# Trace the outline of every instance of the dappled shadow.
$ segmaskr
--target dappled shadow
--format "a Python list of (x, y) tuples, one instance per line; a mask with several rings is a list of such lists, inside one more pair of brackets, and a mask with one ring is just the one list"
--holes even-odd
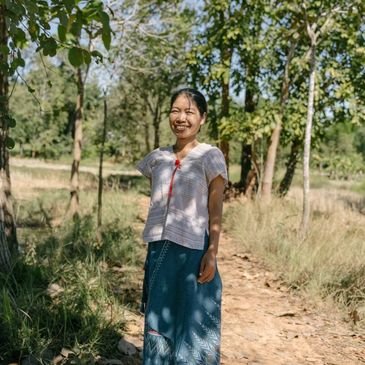
[(141, 185), (145, 179), (142, 175), (138, 176), (134, 176), (122, 174), (112, 174), (104, 178), (104, 186), (108, 188), (115, 189), (120, 189), (125, 190), (137, 187)]
[[(66, 290), (52, 297), (47, 289), (52, 282), (52, 271), (43, 266), (30, 265), (20, 261), (14, 266), (13, 277), (9, 276), (1, 279), (2, 294), (0, 299), (2, 304), (11, 301), (11, 306), (7, 308), (2, 307), (1, 313), (6, 309), (6, 316), (0, 316), (1, 329), (0, 334), (0, 353), (4, 355), (0, 363), (8, 364), (13, 361), (19, 362), (29, 355), (28, 350), (33, 349), (31, 355), (38, 360), (42, 358), (46, 361), (60, 354), (63, 348), (71, 349), (70, 357), (87, 357), (88, 353), (82, 353), (83, 344), (95, 338), (95, 331), (98, 330), (98, 340), (94, 345), (94, 349), (102, 356), (118, 355), (117, 350), (117, 344), (120, 337), (120, 333), (124, 328), (121, 322), (117, 325), (105, 323), (101, 326), (99, 313), (93, 312), (88, 306), (87, 297), (89, 293), (85, 289), (73, 294), (72, 298), (65, 294)], [(23, 331), (27, 332), (29, 336), (26, 340), (21, 337)], [(75, 302), (70, 306), (71, 299)]]
[(338, 199), (341, 201), (346, 204), (344, 205), (354, 211), (359, 213), (365, 215), (365, 198), (360, 198), (348, 196), (342, 196)]
[[(95, 354), (101, 355), (101, 359), (120, 359), (125, 364), (139, 364), (139, 354), (125, 360), (118, 350), (118, 343), (126, 329), (126, 325), (121, 308), (125, 305), (137, 308), (140, 295), (140, 289), (136, 281), (128, 286), (130, 274), (122, 269), (120, 276), (115, 276), (115, 268), (142, 266), (136, 253), (138, 246), (134, 231), (129, 227), (125, 227), (117, 220), (103, 227), (101, 243), (96, 239), (94, 223), (90, 215), (74, 223), (49, 232), (40, 242), (33, 231), (30, 240), (36, 240), (36, 244), (24, 247), (14, 268), (13, 273), (0, 278), (0, 364), (19, 360), (28, 356), (38, 360), (42, 357), (47, 364), (48, 359), (58, 356), (62, 364), (91, 364), (96, 362)], [(62, 349), (68, 349), (68, 356), (61, 355)], [(113, 289), (117, 287), (122, 288), (117, 295)], [(54, 291), (49, 289), (56, 286)]]

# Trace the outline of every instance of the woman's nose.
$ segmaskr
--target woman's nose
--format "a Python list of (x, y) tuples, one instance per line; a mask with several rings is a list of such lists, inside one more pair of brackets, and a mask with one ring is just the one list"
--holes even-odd
[(182, 111), (179, 113), (178, 120), (185, 121), (187, 116), (187, 114), (183, 111)]

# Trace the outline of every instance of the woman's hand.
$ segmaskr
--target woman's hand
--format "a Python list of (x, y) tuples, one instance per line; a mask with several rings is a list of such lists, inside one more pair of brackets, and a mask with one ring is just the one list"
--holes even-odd
[(216, 269), (216, 257), (215, 253), (211, 250), (208, 249), (208, 250), (204, 255), (201, 261), (200, 269), (199, 273), (198, 282), (202, 284), (208, 282), (209, 282), (214, 278)]

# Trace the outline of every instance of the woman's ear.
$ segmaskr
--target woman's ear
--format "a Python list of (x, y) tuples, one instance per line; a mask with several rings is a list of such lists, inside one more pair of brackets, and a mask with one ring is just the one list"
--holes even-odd
[(206, 112), (205, 112), (202, 117), (201, 122), (200, 120), (200, 125), (202, 125), (206, 122), (207, 114)]

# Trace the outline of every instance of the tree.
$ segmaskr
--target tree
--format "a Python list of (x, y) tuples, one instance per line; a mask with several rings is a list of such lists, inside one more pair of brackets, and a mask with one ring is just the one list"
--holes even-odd
[(237, 46), (242, 38), (242, 17), (244, 6), (244, 2), (240, 1), (223, 1), (215, 0), (213, 1), (205, 1), (199, 24), (203, 23), (204, 27), (200, 31), (200, 36), (196, 39), (196, 44), (192, 47), (190, 60), (189, 64), (193, 74), (192, 79), (195, 84), (203, 88), (208, 95), (210, 100), (219, 100), (219, 111), (214, 110), (213, 119), (210, 115), (211, 130), (214, 138), (218, 140), (229, 171), (229, 144), (228, 133), (219, 133), (219, 127), (225, 120), (229, 119), (230, 113), (230, 83), (233, 72), (232, 65), (232, 59)]
[(280, 111), (279, 111), (277, 123), (274, 129), (273, 129), (268, 148), (264, 171), (262, 181), (262, 198), (266, 200), (270, 200), (271, 196), (273, 179), (276, 159), (277, 151), (279, 144), (285, 105), (288, 98), (289, 90), (289, 70), (291, 62), (293, 58), (297, 43), (296, 39), (291, 41), (289, 41), (289, 45), (283, 74), (282, 84), (280, 98)]
[[(153, 127), (153, 149), (160, 146), (160, 127), (162, 119), (167, 113), (169, 99), (173, 90), (187, 81), (185, 62), (185, 52), (191, 31), (194, 12), (178, 2), (174, 1), (157, 2), (145, 0), (138, 3), (134, 2), (112, 3), (113, 10), (117, 15), (117, 19), (113, 24), (117, 37), (113, 49), (115, 74), (119, 78), (118, 87), (123, 103), (127, 103), (125, 114), (120, 117), (119, 124), (129, 124), (137, 118), (138, 123), (133, 123), (133, 129), (136, 124), (143, 124), (145, 146), (149, 151), (149, 127)], [(114, 113), (111, 106), (111, 115)], [(123, 107), (120, 102), (119, 109)], [(131, 132), (135, 134), (135, 129)]]
[[(334, 4), (332, 1), (325, 1), (318, 4), (316, 2), (314, 6), (310, 3), (303, 2), (299, 7), (304, 17), (304, 22), (308, 38), (310, 43), (309, 48), (309, 62), (310, 66), (309, 77), (307, 119), (305, 133), (303, 161), (303, 208), (301, 226), (301, 231), (302, 235), (306, 235), (308, 228), (310, 213), (309, 193), (310, 187), (309, 167), (313, 116), (314, 112), (314, 98), (316, 71), (316, 61), (318, 44), (322, 38), (330, 32), (335, 25), (336, 21), (341, 21), (344, 14), (351, 12), (356, 2), (345, 2), (339, 1)], [(338, 18), (340, 13), (340, 20)]]
[[(39, 0), (24, 2), (19, 0), (13, 1), (1, 0), (0, 7), (0, 131), (0, 205), (2, 224), (6, 234), (0, 236), (0, 258), (5, 261), (0, 263), (1, 268), (10, 267), (9, 257), (11, 252), (16, 253), (17, 245), (16, 230), (11, 199), (9, 160), (8, 148), (14, 147), (14, 142), (9, 136), (9, 128), (15, 127), (15, 120), (9, 115), (9, 78), (18, 73), (18, 68), (24, 67), (25, 63), (21, 51), (29, 40), (37, 45), (37, 52), (42, 51), (44, 56), (55, 56), (58, 49), (67, 45), (57, 42), (55, 38), (51, 33), (50, 21), (54, 20), (58, 21), (58, 33), (61, 41), (81, 27), (83, 23), (83, 18), (81, 14), (91, 18), (103, 24), (103, 41), (108, 44), (110, 37), (110, 30), (108, 26), (108, 22), (102, 10), (104, 4), (98, 1), (90, 2), (90, 6), (83, 7), (82, 1), (68, 2), (57, 0), (43, 1)], [(99, 56), (96, 54), (92, 55), (81, 47), (69, 47), (69, 54), (72, 59), (77, 60), (82, 64), (91, 60), (91, 56)]]

